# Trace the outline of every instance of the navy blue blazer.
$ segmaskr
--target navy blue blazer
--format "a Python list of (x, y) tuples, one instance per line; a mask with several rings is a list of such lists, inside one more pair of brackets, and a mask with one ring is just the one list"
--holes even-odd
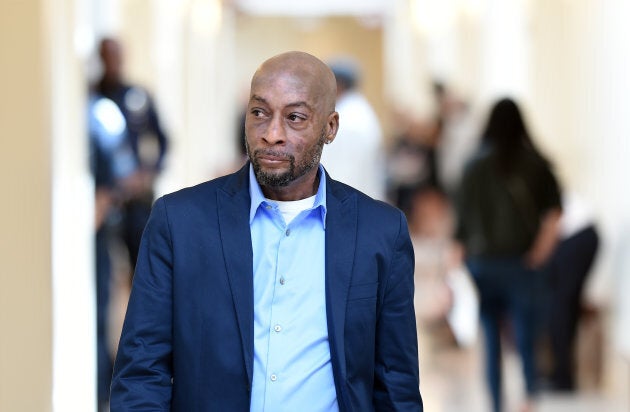
[[(252, 248), (249, 221), (250, 201), (248, 163), (236, 173), (167, 195), (157, 200), (145, 230), (116, 359), (111, 391), (111, 411), (212, 411), (249, 412), (252, 379), (254, 330)], [(423, 411), (419, 389), (417, 340), (413, 296), (414, 255), (404, 215), (392, 206), (372, 199), (347, 185), (333, 180), (326, 174), (327, 218), (325, 234), (326, 306), (331, 359), (338, 402), (341, 411)]]

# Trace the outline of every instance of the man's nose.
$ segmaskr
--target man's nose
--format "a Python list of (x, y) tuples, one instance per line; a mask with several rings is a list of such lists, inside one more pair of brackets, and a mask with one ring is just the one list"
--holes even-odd
[(270, 122), (266, 131), (264, 138), (269, 144), (276, 144), (284, 142), (286, 137), (284, 129), (282, 125), (281, 119), (278, 117), (274, 117)]

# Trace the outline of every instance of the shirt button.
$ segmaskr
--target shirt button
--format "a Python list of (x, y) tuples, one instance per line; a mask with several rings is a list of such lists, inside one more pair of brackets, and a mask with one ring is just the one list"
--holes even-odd
[(270, 379), (273, 383), (274, 382), (277, 380), (277, 376), (274, 374), (273, 373), (270, 377)]
[(270, 205), (266, 205), (266, 209), (268, 210), (272, 209), (272, 206)]
[(282, 276), (279, 281), (280, 284), (283, 285), (287, 282), (285, 280)]
[(291, 231), (290, 229), (286, 229), (285, 234), (286, 236), (290, 236)]
[(283, 328), (279, 325), (275, 325), (274, 327), (274, 331), (276, 332), (280, 332), (282, 329)]

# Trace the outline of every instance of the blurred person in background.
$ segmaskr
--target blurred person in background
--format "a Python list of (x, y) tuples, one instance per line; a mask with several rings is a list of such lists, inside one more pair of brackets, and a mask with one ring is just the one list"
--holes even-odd
[(403, 114), (396, 123), (402, 126), (402, 131), (394, 138), (393, 143), (387, 154), (386, 175), (388, 198), (390, 202), (405, 212), (409, 219), (414, 213), (413, 208), (417, 203), (418, 195), (425, 191), (442, 192), (437, 189), (438, 183), (436, 159), (434, 126), (429, 122), (423, 122)]
[(337, 87), (336, 109), (341, 119), (338, 132), (333, 146), (325, 147), (322, 156), (322, 164), (331, 175), (376, 199), (385, 200), (385, 161), (383, 139), (381, 126), (377, 116), (367, 99), (359, 90), (360, 78), (360, 70), (358, 64), (351, 58), (340, 58), (329, 63), (331, 69), (335, 76)]
[(467, 104), (447, 88), (445, 84), (439, 81), (434, 81), (431, 86), (434, 103), (434, 114), (427, 120), (413, 119), (409, 114), (400, 114), (395, 123), (401, 128), (394, 138), (387, 155), (387, 186), (388, 200), (407, 213), (408, 218), (414, 213), (412, 209), (418, 198), (417, 194), (427, 191), (434, 192), (429, 198), (434, 195), (447, 195), (449, 202), (460, 177), (463, 166), (472, 149), (470, 135), (470, 118)]
[(578, 321), (584, 305), (582, 298), (584, 286), (595, 260), (599, 246), (599, 233), (591, 208), (583, 197), (572, 191), (565, 191), (563, 195), (563, 212), (560, 224), (560, 241), (546, 269), (549, 285), (549, 294), (547, 311), (549, 315), (547, 331), (551, 350), (551, 369), (548, 376), (550, 389), (558, 391), (572, 391), (576, 389), (576, 337)]
[(162, 166), (166, 148), (166, 137), (160, 126), (154, 105), (148, 93), (141, 87), (128, 84), (124, 81), (122, 72), (123, 60), (121, 44), (114, 38), (104, 38), (100, 41), (98, 51), (103, 71), (100, 81), (90, 87), (88, 102), (88, 117), (91, 165), (95, 180), (96, 192), (95, 204), (96, 212), (96, 269), (97, 317), (97, 378), (99, 410), (106, 411), (113, 366), (113, 349), (111, 345), (109, 308), (112, 295), (113, 270), (120, 265), (114, 260), (119, 255), (112, 252), (115, 245), (122, 244), (126, 248), (131, 270), (135, 266), (141, 235), (149, 215), (153, 200), (153, 183)]
[(469, 106), (465, 99), (443, 82), (436, 80), (432, 85), (436, 111), (433, 122), (434, 126), (432, 144), (434, 153), (434, 171), (433, 184), (451, 198), (458, 186), (464, 165), (475, 150), (476, 139), (472, 138), (470, 131), (475, 126)]
[(419, 354), (423, 380), (423, 400), (427, 410), (438, 410), (469, 411), (471, 399), (478, 399), (478, 388), (470, 383), (478, 381), (475, 368), (478, 321), (478, 301), (476, 289), (470, 275), (467, 271), (458, 248), (452, 237), (454, 217), (450, 202), (446, 195), (436, 190), (425, 190), (416, 193), (413, 201), (412, 214), (409, 218), (409, 227), (415, 255), (415, 292), (414, 296), (419, 345), (422, 349)]
[(121, 211), (120, 235), (127, 250), (132, 274), (136, 263), (142, 232), (149, 216), (154, 197), (154, 183), (164, 164), (164, 159), (167, 149), (167, 138), (161, 126), (154, 102), (145, 88), (126, 82), (123, 75), (123, 53), (122, 46), (118, 40), (113, 38), (103, 38), (99, 45), (99, 55), (103, 70), (101, 78), (93, 87), (93, 92), (109, 99), (117, 105), (125, 120), (127, 142), (132, 151), (134, 159), (134, 178), (129, 183)]
[(446, 323), (447, 317), (453, 305), (453, 297), (448, 282), (449, 271), (454, 267), (457, 256), (453, 255), (451, 223), (452, 219), (448, 201), (445, 195), (437, 191), (427, 191), (418, 191), (413, 198), (413, 213), (408, 220), (411, 238), (414, 248), (416, 266), (415, 275), (416, 292), (415, 297), (415, 307), (418, 324), (425, 324), (430, 328), (435, 325), (441, 327)]
[(110, 244), (116, 211), (126, 180), (132, 176), (134, 169), (133, 153), (127, 143), (125, 119), (115, 103), (104, 97), (92, 92), (88, 98), (87, 118), (90, 155), (90, 166), (95, 186), (95, 253), (97, 336), (97, 384), (98, 410), (105, 412), (107, 408), (113, 363), (112, 351), (109, 345), (109, 317), (110, 287), (112, 276), (112, 263), (110, 251)]
[(505, 98), (497, 102), (491, 110), (479, 149), (467, 165), (456, 198), (457, 223), (456, 238), (463, 247), (467, 265), (478, 289), (480, 301), (480, 318), (484, 334), (487, 382), (489, 386), (493, 412), (503, 411), (501, 334), (505, 326), (509, 326), (521, 359), (527, 397), (522, 404), (521, 411), (530, 411), (534, 406), (537, 374), (534, 354), (537, 326), (536, 316), (542, 303), (541, 298), (542, 276), (540, 270), (552, 254), (558, 238), (558, 224), (561, 213), (561, 197), (558, 183), (548, 162), (534, 145), (518, 106), (513, 100)]
[(413, 301), (413, 250), (404, 214), (390, 205), (375, 200), (330, 176), (320, 162), (322, 148), (336, 138), (340, 116), (335, 110), (335, 75), (320, 59), (303, 52), (287, 52), (268, 59), (254, 72), (245, 123), (248, 162), (237, 172), (158, 198), (143, 236), (140, 254), (116, 359), (111, 398), (111, 412), (135, 410), (300, 411), (423, 411), (419, 389), (417, 335)]

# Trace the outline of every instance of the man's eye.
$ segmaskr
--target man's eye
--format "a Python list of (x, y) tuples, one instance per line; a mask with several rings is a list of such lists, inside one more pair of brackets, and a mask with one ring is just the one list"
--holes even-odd
[(289, 120), (294, 122), (296, 121), (300, 121), (304, 120), (304, 118), (297, 114), (293, 113), (288, 116), (288, 118)]
[(253, 109), (252, 111), (251, 109), (251, 114), (255, 117), (260, 117), (264, 114), (262, 110), (258, 109)]

